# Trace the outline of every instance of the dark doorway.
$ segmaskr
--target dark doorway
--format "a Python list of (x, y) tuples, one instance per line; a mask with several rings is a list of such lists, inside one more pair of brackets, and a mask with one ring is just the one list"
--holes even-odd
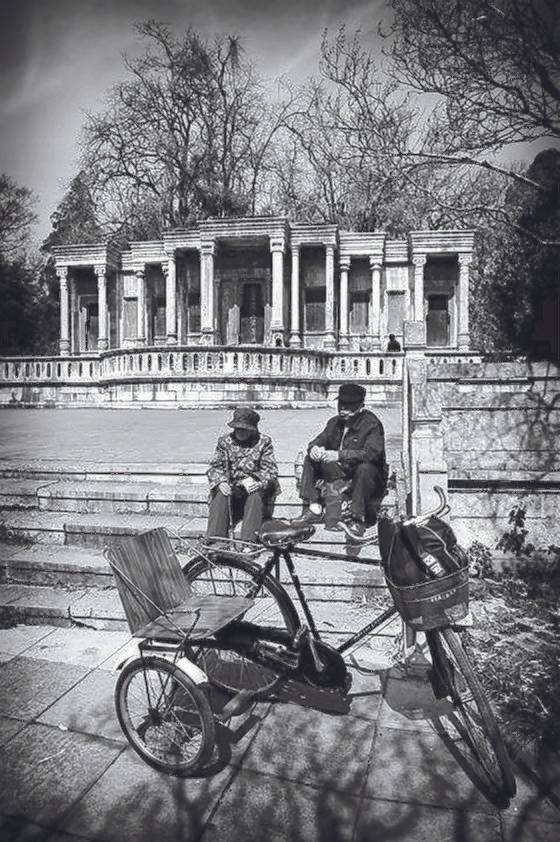
[(85, 338), (84, 345), (86, 351), (97, 350), (99, 322), (98, 311), (98, 302), (93, 303), (87, 303), (84, 308), (84, 316)]
[(428, 300), (427, 327), (427, 346), (449, 346), (449, 327), (448, 296), (444, 295), (429, 295)]
[(262, 344), (264, 339), (264, 309), (263, 288), (261, 283), (244, 283), (241, 289), (240, 322), (240, 340), (241, 344)]

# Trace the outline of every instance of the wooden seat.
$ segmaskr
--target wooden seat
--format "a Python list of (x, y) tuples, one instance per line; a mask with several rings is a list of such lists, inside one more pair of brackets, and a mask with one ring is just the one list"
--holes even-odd
[(194, 640), (211, 635), (242, 615), (253, 604), (252, 600), (239, 596), (196, 595), (188, 585), (165, 529), (160, 527), (139, 534), (107, 549), (105, 555), (113, 571), (130, 630), (133, 636), (154, 639), (181, 640), (187, 637)]

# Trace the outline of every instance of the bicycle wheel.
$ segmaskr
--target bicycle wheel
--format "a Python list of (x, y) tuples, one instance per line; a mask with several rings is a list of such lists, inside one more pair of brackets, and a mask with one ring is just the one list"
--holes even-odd
[[(187, 582), (197, 595), (248, 596), (255, 600), (254, 604), (246, 613), (243, 619), (258, 626), (286, 630), (293, 637), (299, 627), (299, 618), (293, 602), (283, 587), (270, 576), (266, 576), (259, 587), (258, 580), (261, 570), (258, 564), (247, 560), (218, 558), (214, 559), (196, 558), (185, 566), (184, 573)], [(224, 648), (198, 648), (197, 661), (215, 686), (234, 693), (244, 689), (254, 692), (267, 692), (279, 681), (278, 672), (257, 662), (244, 653), (241, 647), (237, 650)]]
[(168, 774), (183, 775), (194, 774), (211, 756), (215, 741), (215, 725), (213, 716), (206, 694), (191, 681), (187, 675), (165, 659), (155, 656), (138, 657), (124, 667), (118, 678), (115, 690), (115, 702), (118, 720), (124, 733), (132, 747), (148, 764)]
[(460, 720), (460, 726), (455, 728), (466, 741), (477, 760), (491, 788), (496, 794), (510, 798), (516, 794), (516, 784), (509, 757), (492, 710), (479, 681), (464, 650), (458, 634), (450, 627), (427, 633), (432, 639), (432, 654), (436, 654), (434, 665), (439, 679), (454, 705), (454, 712)]

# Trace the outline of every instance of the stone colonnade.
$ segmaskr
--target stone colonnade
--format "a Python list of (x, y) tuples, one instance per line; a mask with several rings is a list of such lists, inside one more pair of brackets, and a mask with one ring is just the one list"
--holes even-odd
[[(309, 247), (324, 249), (324, 325), (322, 344), (326, 350), (349, 348), (351, 335), (350, 314), (350, 277), (353, 260), (368, 261), (370, 270), (368, 336), (372, 349), (380, 348), (383, 341), (382, 308), (386, 241), (384, 233), (364, 233), (339, 232), (335, 225), (324, 226), (288, 225), (286, 219), (221, 220), (225, 233), (206, 230), (202, 223), (200, 231), (177, 232), (159, 242), (131, 244), (126, 271), (134, 273), (136, 283), (137, 319), (135, 345), (146, 345), (146, 308), (147, 304), (146, 265), (160, 264), (165, 281), (165, 340), (167, 345), (177, 345), (180, 332), (181, 318), (177, 306), (177, 254), (197, 250), (200, 262), (200, 343), (210, 345), (216, 342), (215, 259), (219, 239), (253, 235), (256, 223), (260, 242), (269, 244), (271, 273), (271, 306), (270, 339), (272, 345), (283, 345), (287, 336), (291, 347), (301, 347), (303, 343), (301, 319), (302, 275), (302, 249)], [(425, 269), (430, 255), (454, 254), (458, 260), (459, 270), (455, 293), (456, 307), (456, 343), (461, 351), (469, 348), (469, 266), (472, 255), (473, 232), (443, 232), (412, 232), (409, 243), (394, 241), (403, 253), (392, 262), (409, 265), (410, 273), (405, 292), (410, 301), (405, 317), (419, 322), (425, 319)], [(118, 271), (122, 257), (109, 259), (108, 246), (89, 246), (56, 247), (56, 269), (60, 284), (60, 354), (68, 354), (71, 349), (71, 327), (70, 300), (75, 304), (72, 285), (69, 291), (69, 269), (79, 266), (92, 268), (97, 280), (97, 297), (99, 322), (97, 348), (102, 351), (108, 348), (108, 313), (107, 280), (108, 271)], [(289, 309), (284, 306), (285, 257), (289, 249), (291, 256), (291, 278), (286, 278), (290, 301)], [(335, 290), (336, 267), (340, 283)], [(338, 296), (338, 313), (334, 312)]]

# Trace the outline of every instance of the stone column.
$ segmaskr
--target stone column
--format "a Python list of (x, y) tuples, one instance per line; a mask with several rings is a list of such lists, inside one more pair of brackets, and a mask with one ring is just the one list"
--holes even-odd
[(145, 321), (146, 323), (146, 294), (145, 273), (145, 269), (143, 268), (135, 271), (137, 282), (137, 344), (141, 346), (146, 345)]
[(167, 345), (177, 345), (177, 311), (176, 302), (177, 298), (176, 289), (176, 265), (175, 252), (168, 253), (168, 259), (167, 264), (163, 264), (162, 266), (166, 280), (166, 341)]
[(107, 350), (108, 346), (107, 327), (107, 294), (106, 269), (106, 265), (99, 265), (94, 268), (94, 272), (97, 276), (98, 296), (98, 336), (97, 347), (99, 351)]
[(335, 348), (334, 325), (334, 245), (325, 245), (325, 278), (326, 292), (325, 315), (325, 333), (324, 348)]
[(211, 240), (202, 243), (200, 252), (201, 258), (201, 325), (202, 341), (208, 344), (214, 344), (214, 264), (215, 242)]
[(339, 339), (339, 348), (342, 350), (349, 348), (349, 311), (348, 306), (349, 302), (348, 291), (348, 278), (351, 262), (351, 257), (345, 257), (340, 259), (340, 316)]
[(413, 257), (414, 269), (414, 321), (419, 322), (424, 322), (424, 269), (426, 262), (426, 254), (420, 254)]
[(301, 347), (301, 341), (299, 320), (300, 308), (300, 295), (299, 258), (300, 256), (299, 245), (292, 245), (291, 289), (291, 319), (290, 346), (295, 347)]
[(458, 294), (459, 314), (458, 337), (458, 344), (459, 350), (469, 350), (470, 344), (469, 321), (469, 268), (472, 258), (472, 254), (459, 254), (459, 277)]
[(60, 287), (60, 332), (59, 345), (60, 355), (67, 355), (70, 351), (69, 322), (68, 276), (68, 267), (56, 267), (56, 273), (59, 279)]
[(382, 266), (378, 258), (370, 256), (369, 261), (371, 272), (371, 316), (372, 320), (370, 333), (371, 333), (373, 345), (377, 348), (380, 347), (380, 314), (381, 292), (381, 276)]
[(284, 238), (278, 237), (270, 239), (270, 248), (272, 255), (272, 303), (271, 326), (271, 337), (273, 345), (284, 345), (283, 300), (283, 262), (285, 243)]

